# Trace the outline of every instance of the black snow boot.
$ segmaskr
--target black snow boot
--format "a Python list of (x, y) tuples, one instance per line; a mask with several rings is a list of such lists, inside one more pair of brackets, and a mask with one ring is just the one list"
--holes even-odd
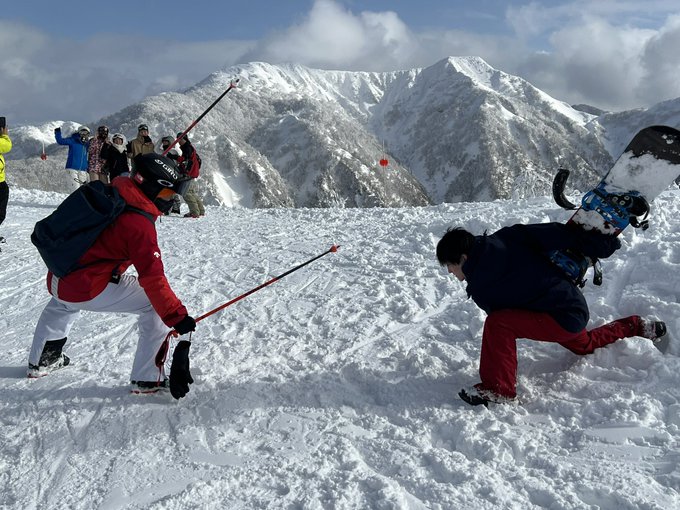
[(62, 353), (63, 347), (68, 339), (66, 337), (58, 340), (47, 341), (43, 349), (39, 362), (37, 366), (29, 363), (28, 377), (41, 377), (59, 368), (69, 365), (70, 361), (69, 357)]

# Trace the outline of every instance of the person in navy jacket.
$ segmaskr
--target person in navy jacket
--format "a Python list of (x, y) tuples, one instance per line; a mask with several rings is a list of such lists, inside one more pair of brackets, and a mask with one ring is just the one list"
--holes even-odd
[(54, 129), (56, 144), (68, 146), (68, 153), (65, 167), (69, 172), (71, 179), (71, 190), (75, 190), (81, 185), (88, 181), (88, 151), (90, 136), (90, 132), (89, 128), (85, 126), (81, 126), (78, 131), (66, 138), (62, 137), (61, 128), (58, 127)]
[(450, 229), (437, 244), (436, 254), (439, 262), (460, 281), (467, 281), (467, 295), (488, 314), (484, 326), (479, 371), (482, 382), (459, 393), (462, 399), (473, 405), (510, 401), (516, 399), (516, 374), (517, 366), (516, 339), (521, 338), (558, 343), (576, 354), (584, 355), (622, 338), (638, 336), (656, 340), (666, 333), (665, 323), (634, 315), (588, 331), (589, 310), (585, 298), (575, 283), (556, 265), (550, 260), (549, 253), (555, 250), (573, 250), (593, 259), (603, 259), (612, 255), (622, 245), (617, 237), (560, 223), (506, 226), (493, 234), (476, 236), (463, 229)]

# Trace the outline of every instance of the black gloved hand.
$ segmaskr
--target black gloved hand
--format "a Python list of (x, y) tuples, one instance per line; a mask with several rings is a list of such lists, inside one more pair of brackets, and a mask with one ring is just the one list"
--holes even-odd
[(189, 351), (191, 343), (185, 340), (181, 340), (174, 349), (169, 378), (171, 395), (176, 399), (183, 398), (189, 391), (189, 387), (194, 381), (190, 373)]
[(196, 323), (192, 316), (187, 315), (173, 327), (181, 335), (183, 335), (190, 332), (195, 331)]
[(152, 139), (148, 136), (144, 136), (144, 141), (147, 143), (151, 143), (152, 141)]
[(57, 133), (61, 131), (61, 129), (62, 128), (58, 127), (54, 129), (54, 132)]

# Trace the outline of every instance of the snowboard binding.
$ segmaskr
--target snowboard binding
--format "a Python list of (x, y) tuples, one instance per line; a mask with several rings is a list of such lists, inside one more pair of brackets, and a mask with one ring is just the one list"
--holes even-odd
[(596, 212), (608, 223), (619, 230), (625, 229), (629, 224), (636, 228), (647, 229), (649, 225), (647, 218), (650, 210), (648, 202), (639, 192), (631, 191), (620, 193), (615, 193), (607, 192), (603, 186), (598, 186), (583, 197), (581, 207), (585, 210), (591, 210)]
[[(647, 229), (649, 225), (648, 217), (650, 210), (649, 202), (638, 191), (630, 191), (617, 193), (607, 191), (604, 184), (600, 184), (598, 187), (589, 192), (583, 197), (581, 205), (582, 209), (596, 212), (608, 223), (618, 230), (624, 230), (629, 224), (635, 228)], [(564, 193), (570, 171), (560, 167), (553, 181), (552, 191), (555, 202), (561, 207), (568, 210), (575, 210), (580, 208), (568, 200)]]
[(601, 264), (599, 259), (592, 259), (572, 250), (555, 250), (549, 254), (550, 261), (564, 272), (567, 277), (578, 287), (583, 288), (588, 280), (585, 278), (588, 268), (593, 267), (593, 285), (600, 286), (603, 282), (603, 274)]

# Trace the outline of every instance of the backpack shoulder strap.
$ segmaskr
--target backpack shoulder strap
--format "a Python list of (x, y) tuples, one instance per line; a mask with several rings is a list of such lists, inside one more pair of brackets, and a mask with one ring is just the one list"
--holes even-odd
[(143, 210), (126, 204), (125, 209), (127, 211), (134, 212), (143, 216), (147, 218), (151, 223), (155, 223), (155, 219), (154, 215)]

